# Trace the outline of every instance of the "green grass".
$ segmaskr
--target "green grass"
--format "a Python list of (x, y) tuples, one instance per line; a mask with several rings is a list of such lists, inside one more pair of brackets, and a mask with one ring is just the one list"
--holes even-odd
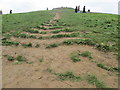
[(85, 51), (81, 53), (77, 51), (78, 52), (73, 52), (70, 54), (70, 58), (73, 62), (77, 62), (81, 61), (80, 56), (85, 57), (87, 57), (89, 59), (93, 59), (90, 52), (89, 51)]
[[(106, 48), (107, 47), (102, 47), (98, 48), (98, 46), (100, 46), (102, 45), (98, 43), (91, 39), (68, 39), (70, 40), (65, 40), (58, 45), (72, 45), (76, 44), (81, 45), (87, 45), (96, 47), (96, 49), (100, 50), (101, 51), (108, 52), (109, 51), (113, 51), (117, 49), (115, 48), (113, 44), (113, 46), (109, 46)], [(69, 37), (73, 37), (77, 35), (79, 33), (73, 33), (72, 35), (70, 34), (62, 34), (54, 35), (50, 37), (49, 36), (47, 37), (40, 37), (40, 39), (45, 39), (56, 38)], [(92, 57), (89, 56), (89, 60), (91, 58), (92, 60)], [(86, 53), (88, 54), (87, 51)], [(90, 54), (90, 53), (89, 52), (89, 54)]]
[(48, 68), (47, 71), (52, 74), (56, 75), (59, 79), (60, 80), (64, 81), (65, 80), (76, 81), (80, 81), (81, 79), (81, 77), (79, 76), (74, 75), (73, 72), (68, 72), (70, 71), (63, 73), (61, 73), (53, 72), (52, 69)]
[(36, 39), (38, 38), (34, 35), (25, 34), (20, 32), (11, 32), (11, 34), (10, 32), (11, 36), (18, 38), (31, 38)]
[(18, 55), (15, 59), (15, 63), (13, 64), (22, 64), (24, 62), (29, 63), (25, 61), (27, 61), (27, 60), (24, 56)]
[(104, 65), (105, 64), (98, 63), (97, 66), (108, 71), (112, 70), (111, 69), (111, 68)]
[(19, 42), (16, 42), (8, 40), (2, 40), (2, 45), (5, 46), (12, 46), (13, 45), (18, 46), (19, 44)]
[(97, 66), (108, 71), (116, 72), (120, 72), (120, 68), (118, 67), (110, 67), (103, 65), (105, 64), (97, 63)]
[(17, 60), (13, 63), (16, 64), (22, 64), (24, 62), (18, 61)]
[(88, 83), (96, 86), (96, 88), (108, 88), (105, 83), (104, 83), (98, 79), (95, 75), (91, 75), (83, 76), (84, 77), (74, 75), (73, 72), (68, 72), (70, 71), (63, 73), (58, 73), (53, 71), (52, 69), (48, 68), (47, 71), (52, 74), (56, 75), (59, 79), (60, 80), (65, 81), (63, 80), (77, 81), (84, 80), (88, 82)]
[(47, 67), (47, 71), (50, 73), (54, 72), (51, 70), (53, 69), (48, 68)]
[(70, 34), (63, 34), (53, 35), (49, 38), (57, 38), (70, 37), (77, 37), (81, 34), (79, 33), (72, 33)]
[(8, 61), (14, 61), (16, 65), (17, 64), (22, 64), (22, 63), (27, 61), (27, 59), (23, 56), (19, 55), (15, 57), (14, 56), (6, 55), (4, 56), (6, 57)]
[(29, 64), (33, 64), (35, 62), (30, 61), (32, 62), (26, 62)]
[(96, 88), (102, 88), (105, 89), (103, 88), (107, 89), (108, 87), (104, 82), (99, 79), (94, 75), (89, 75), (85, 76), (87, 75), (80, 77), (82, 76), (77, 76), (72, 73), (74, 72), (70, 72), (68, 71), (64, 73), (62, 73), (54, 72), (52, 69), (48, 68), (47, 71), (52, 74), (58, 76), (56, 77), (60, 79), (59, 80), (63, 81), (67, 80), (74, 81), (82, 81), (80, 80), (84, 81), (83, 80), (88, 82), (88, 83), (96, 86)]
[(68, 39), (70, 40), (65, 40), (64, 39), (63, 44), (70, 45), (75, 44), (88, 45), (94, 46), (96, 44), (93, 40), (89, 39)]
[(80, 54), (78, 55), (85, 57), (90, 58), (88, 59), (93, 59), (93, 57), (92, 57), (90, 52), (89, 51), (85, 51)]
[(79, 58), (79, 53), (78, 52), (74, 52), (70, 54), (70, 59), (74, 62), (78, 62), (82, 60)]
[(64, 73), (55, 73), (53, 74), (57, 75), (60, 80), (64, 80), (77, 81), (81, 80), (81, 77), (80, 76), (76, 76), (72, 73), (74, 72), (66, 72)]
[(35, 47), (35, 48), (39, 48), (40, 46), (40, 44), (36, 44)]
[(29, 38), (29, 34), (19, 34), (18, 36), (16, 35), (15, 37), (25, 38)]
[[(79, 37), (90, 38), (92, 42), (94, 41), (98, 50), (105, 51), (117, 51), (118, 49), (118, 39), (120, 38), (118, 34), (118, 15), (107, 14), (95, 13), (72, 13), (75, 11), (72, 9), (59, 9), (60, 14), (61, 18), (59, 20), (55, 20), (56, 22), (55, 24), (51, 25), (50, 29), (63, 28), (69, 28), (67, 29), (53, 31), (50, 33), (68, 32), (74, 32), (74, 34), (52, 35), (54, 36), (50, 37), (48, 38), (53, 38), (72, 37)], [(16, 14), (10, 14), (2, 15), (3, 17), (3, 29), (2, 31), (4, 36), (4, 33), (14, 31), (22, 31), (26, 30), (26, 31), (34, 33), (38, 33), (38, 31), (34, 31), (30, 29), (34, 27), (35, 27), (39, 29), (43, 29), (46, 30), (47, 28), (39, 25), (49, 25), (48, 21), (55, 15), (52, 13), (56, 11), (52, 10), (50, 11), (39, 11), (26, 13)], [(36, 36), (30, 35), (20, 34), (16, 34), (18, 35), (13, 35), (13, 36), (21, 38), (36, 38)], [(76, 31), (83, 32), (80, 34), (75, 34)], [(44, 32), (39, 32), (42, 34), (47, 34)], [(6, 35), (8, 39), (11, 35)], [(78, 41), (74, 43), (81, 43)], [(89, 41), (85, 44), (88, 45)], [(40, 37), (39, 39), (43, 38), (44, 37)], [(71, 42), (69, 43), (73, 43), (75, 42)]]
[(59, 46), (59, 44), (57, 43), (53, 43), (48, 45), (47, 44), (46, 48), (54, 48)]
[(26, 32), (35, 33), (39, 33), (39, 31), (37, 30), (30, 29), (28, 30), (23, 30)]
[(118, 72), (120, 73), (120, 67), (112, 67), (113, 71)]
[(44, 23), (40, 24), (43, 26), (53, 26), (53, 24), (48, 23), (50, 24)]
[(95, 46), (97, 47), (96, 48), (101, 51), (106, 51), (104, 52), (108, 51), (112, 51), (111, 50), (116, 48), (113, 47), (108, 45), (100, 44)]
[[(2, 34), (2, 15), (0, 15), (0, 34)], [(1, 43), (1, 42), (0, 41), (0, 43)]]
[(47, 32), (45, 31), (42, 31), (38, 33), (42, 34), (47, 34)]
[(34, 28), (40, 29), (47, 30), (47, 28), (41, 26), (37, 26)]
[(3, 26), (3, 30), (2, 31), (3, 33), (15, 30), (19, 31), (22, 30), (20, 31), (24, 30), (28, 30), (34, 27), (36, 27), (45, 22), (48, 22), (53, 16), (53, 15), (52, 11), (48, 10), (50, 11), (38, 11), (26, 13), (11, 14), (8, 14), (2, 15), (2, 19), (3, 23), (2, 22)]
[(95, 62), (97, 66), (105, 70), (113, 72), (120, 72), (120, 67), (110, 67), (96, 61), (92, 61), (94, 64)]
[(66, 29), (56, 30), (51, 31), (51, 33), (55, 33), (64, 32), (75, 32), (79, 30), (70, 29), (68, 28), (64, 28)]
[(83, 32), (82, 35), (82, 37), (86, 37), (91, 39), (95, 41), (95, 42), (99, 44), (103, 43), (105, 45), (101, 46), (100, 45), (100, 50), (106, 51), (110, 51), (109, 49), (110, 47), (113, 51), (117, 51), (118, 45), (117, 47), (118, 39), (119, 39), (117, 26), (118, 24), (118, 15), (107, 14), (97, 13), (72, 13), (75, 11), (72, 9), (62, 9), (58, 10), (61, 11), (61, 18), (59, 20), (58, 24), (61, 23), (66, 23), (67, 27), (69, 26), (69, 28), (75, 30), (80, 30), (78, 31)]
[(49, 29), (60, 29), (64, 27), (62, 26), (51, 26), (53, 27), (49, 27)]
[(88, 75), (87, 78), (88, 83), (89, 83), (96, 86), (96, 88), (107, 88), (107, 87), (102, 81), (98, 80), (96, 76), (94, 75)]
[(7, 60), (10, 61), (14, 61), (16, 59), (12, 56), (7, 56)]
[(45, 38), (41, 36), (37, 38), (40, 39), (40, 40)]
[(16, 60), (20, 62), (26, 61), (26, 58), (23, 56), (20, 55), (16, 57)]
[(78, 44), (83, 45), (95, 46), (96, 48), (97, 49), (101, 51), (107, 52), (108, 51), (113, 51), (118, 50), (116, 45), (111, 45), (111, 46), (97, 43), (97, 42), (91, 39), (68, 39), (70, 40), (65, 40), (64, 39), (63, 44), (68, 45)]
[(21, 45), (25, 48), (30, 47), (32, 47), (32, 43), (27, 43), (29, 44), (23, 44)]
[(37, 59), (39, 60), (39, 62), (43, 62), (44, 60), (43, 56), (42, 58)]
[(71, 32), (80, 31), (78, 30), (68, 28), (66, 28), (61, 31), (63, 32)]

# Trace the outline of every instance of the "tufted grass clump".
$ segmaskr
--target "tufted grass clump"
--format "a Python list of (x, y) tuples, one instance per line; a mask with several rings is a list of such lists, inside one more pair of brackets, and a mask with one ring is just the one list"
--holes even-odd
[(42, 34), (47, 34), (47, 32), (45, 31), (42, 31), (38, 33)]
[(60, 29), (64, 27), (62, 26), (53, 26), (48, 29)]
[(12, 41), (8, 40), (2, 40), (2, 45), (5, 46), (12, 46), (13, 45), (18, 46), (19, 44), (19, 42)]
[(96, 44), (96, 48), (101, 51), (106, 51), (104, 52), (108, 51), (111, 51), (112, 47), (108, 45), (106, 45), (102, 43), (97, 45)]
[(39, 60), (39, 62), (43, 62), (44, 60), (43, 56), (42, 58), (37, 59)]
[(53, 43), (48, 45), (47, 44), (46, 48), (54, 48), (59, 46), (59, 44), (57, 43)]
[(5, 55), (5, 57), (6, 57), (8, 61), (14, 61), (16, 65), (17, 64), (22, 64), (23, 62), (27, 62), (27, 60), (24, 56), (20, 55), (16, 56), (16, 57), (8, 55)]
[(77, 30), (66, 28), (61, 31), (66, 32), (72, 32), (77, 31)]
[(88, 45), (92, 46), (96, 45), (96, 43), (90, 39), (68, 39), (70, 40), (65, 40), (64, 39), (63, 44), (72, 45), (70, 44), (75, 44)]
[(55, 30), (51, 31), (51, 33), (55, 33), (64, 32), (74, 32), (76, 30), (65, 28), (67, 29)]
[(80, 76), (76, 76), (72, 73), (74, 72), (66, 72), (64, 73), (55, 73), (55, 75), (57, 75), (60, 80), (64, 80), (77, 81), (81, 80), (81, 77)]
[(25, 48), (30, 47), (32, 47), (32, 43), (27, 43), (29, 44), (23, 44), (21, 45)]
[(55, 72), (54, 73), (52, 69), (48, 68), (47, 71), (52, 74), (56, 75), (59, 79), (59, 80), (63, 81), (66, 80), (75, 81), (79, 81), (83, 79), (79, 76), (74, 75), (73, 72), (70, 72), (68, 71), (64, 73), (59, 73)]
[(104, 64), (100, 63), (96, 61), (90, 61), (96, 64), (96, 66), (100, 67), (102, 69), (112, 72), (120, 72), (120, 67), (111, 67), (107, 66)]
[(80, 54), (78, 55), (85, 57), (90, 58), (88, 59), (93, 59), (92, 55), (91, 57), (91, 52), (87, 51), (85, 51)]
[(16, 57), (16, 60), (20, 62), (25, 61), (26, 61), (26, 58), (20, 55)]
[(35, 28), (46, 30), (48, 29), (42, 26), (36, 26)]
[(21, 38), (31, 38), (36, 39), (38, 38), (34, 35), (31, 35), (23, 33), (17, 32), (13, 32), (10, 34), (14, 37)]
[(120, 68), (118, 67), (110, 67), (103, 65), (105, 64), (97, 63), (97, 66), (108, 71), (115, 72), (120, 72)]
[(35, 33), (39, 33), (39, 31), (38, 30), (28, 29), (30, 30), (25, 30), (25, 32)]
[(92, 84), (96, 86), (96, 88), (107, 88), (107, 87), (102, 81), (98, 80), (98, 78), (94, 75), (88, 75), (86, 79), (87, 79), (88, 83)]
[(7, 60), (10, 61), (14, 61), (16, 59), (12, 56), (7, 56)]
[(35, 48), (39, 48), (40, 46), (40, 44), (36, 44), (35, 47)]
[(52, 35), (51, 38), (57, 38), (70, 37), (78, 37), (79, 35), (79, 33), (72, 33), (70, 34), (64, 34)]
[(74, 62), (78, 62), (82, 60), (79, 58), (79, 53), (78, 52), (74, 52), (70, 54), (70, 59)]

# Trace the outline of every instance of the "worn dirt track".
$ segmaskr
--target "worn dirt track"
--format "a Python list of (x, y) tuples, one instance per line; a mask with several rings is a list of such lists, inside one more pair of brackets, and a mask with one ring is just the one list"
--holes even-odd
[[(85, 76), (88, 74), (96, 75), (97, 79), (98, 78), (105, 83), (108, 87), (113, 88), (117, 88), (118, 86), (118, 78), (115, 73), (102, 69), (96, 66), (96, 64), (91, 62), (89, 59), (82, 57), (81, 58), (82, 61), (75, 63), (73, 63), (69, 56), (72, 52), (77, 51), (83, 52), (84, 51), (90, 51), (94, 60), (100, 62), (101, 62), (108, 66), (113, 67), (117, 67), (118, 63), (116, 59), (116, 56), (111, 53), (107, 53), (99, 51), (93, 47), (85, 45), (71, 45), (65, 46), (67, 45), (62, 45), (58, 47), (49, 49), (46, 49), (45, 46), (51, 43), (60, 42), (67, 39), (78, 39), (78, 37), (70, 38), (47, 39), (43, 40), (31, 39), (27, 39), (17, 38), (12, 37), (11, 40), (14, 41), (18, 41), (22, 43), (28, 43), (30, 42), (34, 44), (39, 43), (41, 46), (38, 48), (24, 48), (21, 46), (13, 47), (15, 46), (3, 46), (3, 55), (10, 55), (16, 57), (17, 55), (21, 55), (26, 57), (28, 62), (32, 62), (34, 63), (30, 64), (24, 62), (23, 64), (14, 64), (13, 62), (9, 61), (4, 57), (2, 58), (3, 62), (3, 88), (96, 88), (96, 86), (88, 83), (88, 82), (84, 80), (77, 82), (73, 82), (68, 80), (64, 81), (60, 81), (57, 76), (54, 75), (48, 72), (47, 70), (48, 68), (52, 69), (55, 72), (63, 73), (69, 71), (73, 72), (76, 75)], [(50, 19), (50, 23), (57, 23), (54, 21), (60, 18), (60, 14), (58, 13), (56, 13), (54, 18), (51, 21)], [(44, 58), (44, 60), (43, 62), (39, 62), (38, 58)], [(54, 35), (49, 33), (45, 35)]]

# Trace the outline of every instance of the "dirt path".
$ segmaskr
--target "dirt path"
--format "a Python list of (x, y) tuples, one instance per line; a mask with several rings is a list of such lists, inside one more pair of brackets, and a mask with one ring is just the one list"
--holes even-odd
[(56, 23), (56, 21), (54, 21), (60, 19), (60, 15), (61, 14), (57, 13), (56, 12), (55, 17), (52, 17), (54, 18), (50, 20), (50, 23)]
[[(96, 88), (96, 86), (88, 83), (86, 80), (82, 80), (77, 82), (75, 82), (68, 80), (62, 81), (55, 75), (48, 72), (48, 69), (52, 69), (54, 72), (63, 73), (67, 72), (68, 71), (72, 72), (76, 75), (81, 75), (79, 76), (83, 77), (89, 74), (94, 75), (102, 81), (109, 87), (114, 88), (118, 87), (118, 78), (116, 75), (116, 73), (112, 72), (102, 69), (88, 59), (84, 57), (80, 57), (82, 61), (75, 63), (74, 64), (70, 58), (70, 54), (76, 51), (84, 52), (85, 51), (90, 51), (92, 55), (94, 61), (100, 62), (108, 66), (113, 67), (117, 67), (118, 63), (116, 59), (116, 56), (111, 53), (105, 53), (97, 50), (93, 47), (92, 47), (85, 45), (67, 45), (69, 46), (63, 45), (59, 46), (59, 47), (48, 49), (45, 48), (46, 45), (57, 42), (58, 43), (64, 41), (62, 40), (75, 39), (79, 39), (80, 37), (63, 38), (53, 39), (47, 39), (43, 40), (33, 39), (27, 38), (29, 39), (16, 38), (12, 37), (11, 40), (13, 41), (17, 41), (21, 43), (30, 43), (30, 42), (34, 44), (39, 43), (41, 47), (37, 48), (32, 47), (30, 48), (24, 48), (21, 46), (13, 47), (15, 46), (3, 46), (3, 55), (8, 55), (16, 57), (19, 55), (24, 56), (27, 60), (27, 62), (31, 62), (33, 63), (28, 63), (24, 62), (23, 64), (14, 64), (14, 61), (8, 61), (6, 57), (3, 56), (3, 87), (6, 88)], [(52, 24), (56, 23), (56, 19), (57, 21), (60, 17), (60, 14), (56, 12), (55, 17), (49, 22)], [(50, 34), (48, 29), (48, 34), (47, 32), (46, 36), (53, 35), (55, 35), (51, 33)], [(42, 57), (43, 61), (39, 62)], [(61, 34), (64, 34), (65, 32), (64, 33), (62, 32)], [(46, 30), (41, 30), (44, 31)]]

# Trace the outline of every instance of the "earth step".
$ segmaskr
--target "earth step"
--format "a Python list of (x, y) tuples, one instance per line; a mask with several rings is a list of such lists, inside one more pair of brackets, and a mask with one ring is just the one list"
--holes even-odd
[(26, 32), (22, 32), (23, 34), (34, 35), (38, 37), (43, 36), (43, 37), (46, 36), (59, 35), (60, 33), (60, 35), (64, 34), (62, 35), (67, 34), (72, 34), (74, 32), (64, 32), (54, 33), (50, 33), (50, 30), (49, 33), (46, 31), (47, 33), (46, 34), (34, 33)]

